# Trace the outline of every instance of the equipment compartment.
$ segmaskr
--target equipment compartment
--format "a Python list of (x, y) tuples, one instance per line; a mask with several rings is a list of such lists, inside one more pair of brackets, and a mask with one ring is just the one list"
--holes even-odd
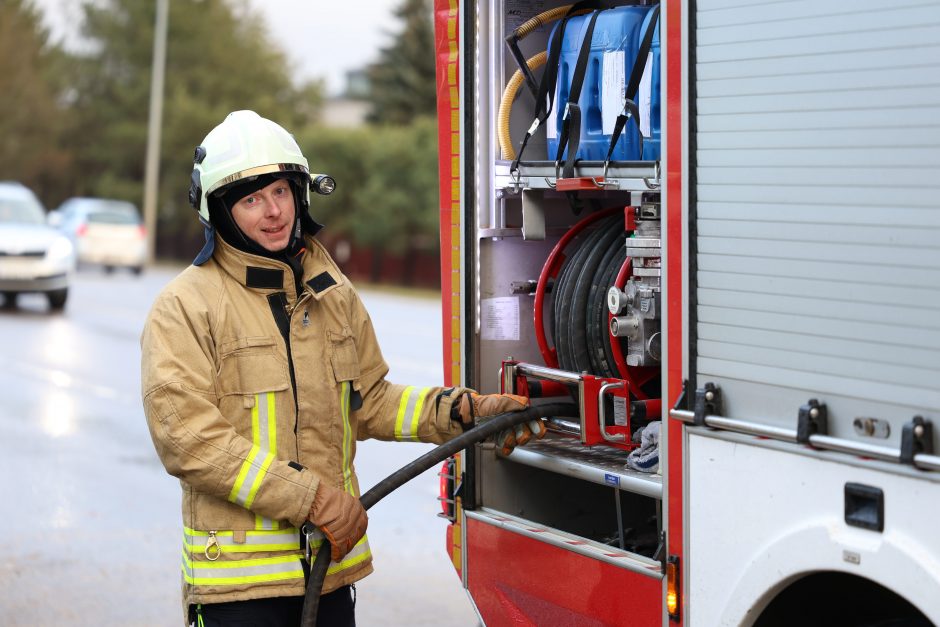
[[(472, 130), (472, 181), (474, 214), (467, 217), (469, 251), (462, 262), (472, 316), (466, 343), (467, 385), (487, 394), (502, 391), (529, 394), (528, 384), (504, 381), (504, 364), (527, 364), (589, 381), (555, 385), (554, 394), (569, 394), (580, 405), (581, 421), (551, 420), (547, 440), (519, 447), (505, 459), (485, 444), (468, 456), (464, 501), (469, 509), (496, 511), (650, 559), (656, 554), (662, 532), (662, 476), (631, 471), (626, 463), (635, 430), (660, 417), (660, 203), (659, 120), (650, 118), (659, 108), (658, 6), (652, 2), (616, 2), (613, 10), (575, 15), (568, 21), (558, 57), (558, 84), (544, 90), (556, 96), (552, 113), (546, 113), (536, 97), (551, 54), (550, 38), (573, 4), (496, 0), (476, 5), (474, 59)], [(578, 155), (591, 159), (566, 164), (554, 161), (566, 103), (562, 102), (576, 85), (571, 81), (591, 22), (596, 20), (581, 85)], [(637, 58), (649, 60), (640, 68), (646, 95), (639, 124), (631, 118), (611, 150), (612, 131)], [(630, 417), (631, 407), (649, 402), (649, 415)], [(528, 79), (519, 66), (526, 59), (534, 60)], [(647, 137), (640, 149), (640, 128)], [(647, 51), (638, 51), (644, 37)]]

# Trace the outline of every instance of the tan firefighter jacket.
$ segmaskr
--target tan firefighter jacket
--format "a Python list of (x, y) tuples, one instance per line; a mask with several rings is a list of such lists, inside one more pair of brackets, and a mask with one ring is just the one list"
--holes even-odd
[[(354, 465), (357, 439), (443, 442), (462, 432), (449, 417), (452, 401), (462, 390), (395, 385), (385, 380), (388, 368), (380, 352), (371, 321), (355, 290), (319, 243), (307, 237), (302, 292), (298, 298), (293, 274), (287, 264), (236, 250), (217, 237), (214, 256), (202, 266), (189, 266), (163, 290), (154, 303), (142, 335), (142, 390), (145, 413), (156, 450), (168, 472), (180, 479), (182, 489), (184, 609), (195, 604), (303, 594), (305, 589), (299, 527), (304, 523), (321, 480), (360, 496)], [(341, 562), (330, 565), (323, 593), (356, 581), (372, 572), (370, 547), (365, 536)]]

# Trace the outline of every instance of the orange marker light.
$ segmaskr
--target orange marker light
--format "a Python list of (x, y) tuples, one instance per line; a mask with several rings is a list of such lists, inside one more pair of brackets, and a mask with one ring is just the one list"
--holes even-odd
[(680, 602), (679, 597), (680, 593), (679, 580), (679, 560), (678, 556), (670, 556), (667, 561), (666, 568), (667, 583), (666, 598), (666, 608), (671, 620), (678, 621)]

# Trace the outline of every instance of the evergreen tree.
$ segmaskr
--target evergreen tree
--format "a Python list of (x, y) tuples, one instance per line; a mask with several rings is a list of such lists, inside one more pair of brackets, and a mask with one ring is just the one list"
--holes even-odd
[[(191, 254), (192, 240), (202, 232), (186, 199), (194, 146), (232, 110), (251, 109), (293, 130), (312, 122), (318, 111), (320, 88), (314, 84), (294, 86), (284, 53), (273, 44), (262, 20), (244, 1), (220, 0), (173, 0), (170, 4), (162, 130), (158, 220), (161, 241), (181, 240), (179, 254)], [(154, 3), (135, 0), (92, 1), (84, 3), (83, 35), (90, 43), (90, 50), (74, 63), (75, 121), (67, 137), (78, 159), (71, 184), (74, 193), (127, 199), (139, 204), (142, 200), (154, 28)]]
[(62, 109), (59, 105), (59, 62), (61, 51), (49, 43), (48, 33), (42, 26), (39, 13), (28, 0), (3, 0), (0, 4), (0, 90), (4, 95), (0, 102), (0, 178), (20, 181), (34, 189), (47, 204), (59, 200), (54, 189), (47, 189), (56, 182), (56, 175), (68, 164), (68, 156), (57, 146), (57, 138), (62, 119)]
[(435, 55), (432, 6), (430, 0), (403, 0), (395, 12), (396, 17), (403, 22), (403, 28), (390, 46), (381, 50), (379, 61), (369, 68), (370, 97), (373, 106), (369, 121), (379, 123), (405, 124), (422, 115), (435, 116), (436, 110)]

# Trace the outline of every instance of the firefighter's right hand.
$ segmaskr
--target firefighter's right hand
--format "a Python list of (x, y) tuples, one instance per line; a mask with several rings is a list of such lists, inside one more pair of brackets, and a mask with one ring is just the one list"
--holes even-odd
[[(511, 394), (495, 394), (481, 395), (469, 390), (459, 400), (458, 410), (463, 424), (475, 424), (478, 420), (510, 411), (518, 411), (526, 409), (529, 405), (529, 399), (523, 396)], [(530, 441), (543, 438), (547, 431), (543, 420), (537, 418), (501, 432), (496, 436), (496, 444), (499, 455), (508, 456), (517, 445), (523, 445)]]
[(368, 518), (366, 512), (358, 498), (343, 491), (332, 487), (321, 481), (310, 509), (309, 520), (322, 530), (331, 544), (331, 560), (338, 563), (355, 545), (365, 533), (368, 523)]

